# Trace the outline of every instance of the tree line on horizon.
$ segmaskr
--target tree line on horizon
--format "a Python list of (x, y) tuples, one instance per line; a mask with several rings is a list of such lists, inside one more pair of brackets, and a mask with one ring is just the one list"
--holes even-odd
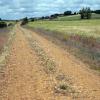
[(56, 19), (58, 17), (68, 16), (73, 15), (71, 16), (75, 15), (80, 14), (80, 19), (91, 19), (92, 15), (92, 13), (99, 14), (100, 14), (100, 10), (94, 10), (94, 11), (89, 8), (91, 7), (85, 7), (80, 10), (79, 11), (79, 12), (66, 11), (63, 13), (59, 13), (61, 14), (57, 13), (53, 14), (49, 16), (36, 17), (30, 18), (29, 19), (26, 17), (20, 20), (22, 21), (21, 25), (24, 25), (28, 23), (28, 21), (32, 21), (41, 20), (49, 20), (47, 19), (51, 20)]
[[(47, 20), (45, 19), (49, 20), (47, 19), (51, 20), (56, 19), (58, 17), (68, 16), (73, 15), (71, 16), (75, 15), (80, 14), (80, 19), (91, 19), (92, 13), (100, 14), (100, 10), (91, 10), (90, 7), (85, 7), (83, 8), (77, 12), (72, 12), (71, 10), (67, 11), (66, 11), (63, 13), (56, 13), (49, 16), (36, 17), (30, 18), (29, 19), (26, 17), (20, 20), (22, 21), (21, 25), (24, 25), (28, 23), (28, 21), (32, 21), (41, 20)], [(3, 20), (0, 18), (0, 28), (6, 27), (11, 25), (12, 24), (7, 25), (7, 23)], [(16, 22), (18, 21), (17, 19)]]
[(49, 20), (56, 19), (58, 17), (68, 16), (72, 15), (76, 15), (80, 14), (80, 19), (91, 19), (92, 13), (99, 14), (100, 14), (100, 10), (91, 10), (90, 7), (85, 7), (80, 10), (78, 11), (80, 12), (73, 12), (69, 10), (70, 11), (66, 11), (63, 13), (56, 13), (49, 16), (45, 16), (39, 17), (29, 18), (31, 22), (32, 21), (38, 20), (51, 19)]

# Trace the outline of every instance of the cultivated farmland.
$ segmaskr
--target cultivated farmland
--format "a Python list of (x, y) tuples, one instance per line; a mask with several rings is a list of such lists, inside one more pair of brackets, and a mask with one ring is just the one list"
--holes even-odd
[(33, 27), (34, 29), (43, 33), (45, 33), (45, 35), (49, 35), (50, 36), (55, 37), (64, 42), (66, 45), (65, 47), (70, 51), (80, 59), (80, 57), (82, 61), (90, 65), (91, 68), (95, 69), (100, 70), (100, 40), (100, 20), (96, 19), (94, 20), (84, 20), (68, 21), (41, 21), (31, 22), (27, 25), (30, 27)]

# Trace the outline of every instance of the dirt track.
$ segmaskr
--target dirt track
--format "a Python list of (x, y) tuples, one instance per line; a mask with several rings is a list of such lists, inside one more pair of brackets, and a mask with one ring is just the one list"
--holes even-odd
[[(11, 47), (10, 54), (9, 58), (7, 59), (6, 70), (5, 68), (1, 74), (0, 72), (0, 100), (100, 100), (100, 77), (96, 75), (93, 74), (90, 70), (85, 67), (87, 66), (73, 57), (73, 56), (66, 52), (61, 48), (57, 46), (50, 41), (39, 35), (31, 31), (24, 29), (17, 25), (15, 28), (16, 35), (12, 45)], [(75, 90), (74, 93), (67, 91), (69, 93), (58, 91), (60, 92), (55, 92), (55, 87), (63, 83), (69, 84), (69, 86)], [(51, 61), (56, 64), (55, 65), (54, 67), (55, 71), (53, 72), (49, 72), (47, 63)], [(51, 60), (47, 60), (48, 58), (44, 59), (41, 59), (44, 57), (44, 54)], [(43, 54), (39, 54), (39, 49), (40, 49)], [(60, 79), (57, 79), (58, 76), (60, 76)], [(52, 67), (53, 65), (49, 66)], [(45, 62), (47, 62), (46, 63), (42, 63)]]

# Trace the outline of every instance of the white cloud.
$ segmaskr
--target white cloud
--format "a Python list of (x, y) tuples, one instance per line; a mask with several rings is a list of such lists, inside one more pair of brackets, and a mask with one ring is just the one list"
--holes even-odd
[(93, 9), (100, 9), (100, 0), (0, 0), (0, 17), (3, 18), (12, 19), (28, 16), (28, 17), (37, 16), (49, 15), (55, 13), (64, 12), (66, 10), (78, 10), (82, 7), (84, 6), (88, 6), (92, 8)]

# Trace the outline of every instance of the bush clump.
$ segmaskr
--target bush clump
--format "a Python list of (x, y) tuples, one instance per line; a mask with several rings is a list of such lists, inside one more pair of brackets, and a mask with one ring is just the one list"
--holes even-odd
[(64, 83), (60, 84), (55, 87), (55, 92), (58, 93), (66, 94), (69, 93), (74, 93), (75, 92), (74, 88), (73, 90), (71, 86)]
[(13, 23), (9, 23), (8, 26), (13, 26)]
[(7, 23), (5, 22), (0, 22), (0, 28), (2, 28), (7, 27)]
[(24, 25), (28, 23), (28, 18), (26, 17), (22, 19), (22, 21), (21, 25)]

